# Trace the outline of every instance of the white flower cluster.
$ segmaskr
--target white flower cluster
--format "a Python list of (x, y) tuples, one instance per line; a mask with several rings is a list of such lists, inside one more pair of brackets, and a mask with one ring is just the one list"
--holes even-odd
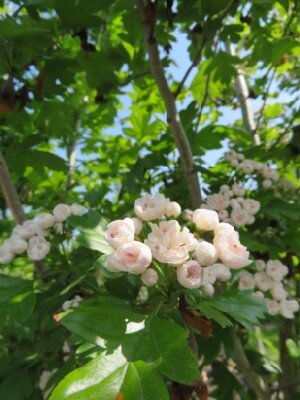
[[(265, 262), (262, 260), (256, 260), (256, 267), (257, 271), (253, 274), (247, 271), (242, 271), (239, 275), (239, 290), (252, 290), (256, 288), (259, 289), (252, 294), (259, 299), (265, 300), (269, 314), (273, 315), (280, 314), (286, 318), (294, 318), (294, 313), (299, 310), (299, 303), (295, 300), (287, 300), (288, 294), (284, 287), (283, 281), (288, 273), (288, 267), (282, 264), (280, 260), (269, 260)], [(269, 294), (271, 298), (265, 297), (265, 294)]]
[(13, 229), (12, 234), (9, 238), (5, 240), (0, 248), (0, 264), (7, 264), (13, 261), (16, 256), (22, 254), (26, 251), (29, 258), (35, 261), (42, 260), (47, 255), (50, 250), (50, 243), (44, 238), (50, 233), (50, 229), (54, 229), (55, 232), (60, 233), (62, 232), (62, 222), (66, 220), (71, 215), (83, 215), (85, 212), (85, 207), (75, 203), (70, 206), (65, 204), (58, 204), (53, 210), (53, 214), (49, 213), (42, 213), (37, 216), (36, 220), (26, 220), (22, 225), (18, 225)]
[[(160, 193), (155, 196), (147, 195), (135, 201), (134, 209), (138, 218), (127, 218), (109, 223), (105, 232), (105, 240), (116, 250), (107, 258), (107, 268), (113, 272), (127, 272), (133, 274), (141, 274), (141, 279), (144, 285), (149, 286), (155, 285), (158, 281), (157, 264), (161, 263), (159, 268), (168, 268), (175, 265), (178, 282), (183, 286), (192, 289), (201, 287), (207, 295), (211, 295), (214, 291), (213, 285), (217, 280), (224, 281), (229, 279), (231, 275), (230, 269), (239, 269), (251, 263), (247, 249), (240, 243), (238, 234), (229, 223), (220, 223), (218, 215), (214, 210), (198, 209), (193, 212), (192, 217), (196, 232), (192, 232), (185, 226), (181, 226), (176, 219), (181, 213), (180, 205), (175, 202), (171, 202)], [(212, 230), (214, 238), (211, 243), (201, 239), (201, 233)]]
[(261, 179), (261, 184), (264, 189), (268, 189), (272, 188), (276, 190), (288, 190), (295, 189), (294, 184), (289, 180), (279, 176), (277, 171), (275, 168), (254, 160), (249, 159), (245, 159), (244, 155), (233, 150), (231, 150), (225, 155), (225, 159), (229, 162), (231, 166), (238, 170), (242, 171), (248, 175), (255, 175)]
[(205, 203), (201, 204), (201, 208), (211, 209), (218, 212), (219, 219), (224, 222), (230, 223), (234, 226), (241, 227), (245, 225), (249, 225), (254, 223), (255, 219), (254, 215), (260, 210), (260, 202), (253, 199), (243, 197), (245, 194), (245, 189), (237, 183), (235, 183), (230, 187), (227, 185), (222, 185), (219, 193), (208, 195)]

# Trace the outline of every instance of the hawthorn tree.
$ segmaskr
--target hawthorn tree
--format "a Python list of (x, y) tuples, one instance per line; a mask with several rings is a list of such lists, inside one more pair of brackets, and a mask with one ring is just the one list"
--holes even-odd
[(223, 0), (122, 0), (0, 0), (0, 131), (1, 240), (0, 311), (0, 397), (7, 400), (68, 399), (138, 400), (175, 399), (296, 399), (300, 392), (299, 262), (300, 253), (299, 228), (299, 81), (299, 4), (297, 0)]

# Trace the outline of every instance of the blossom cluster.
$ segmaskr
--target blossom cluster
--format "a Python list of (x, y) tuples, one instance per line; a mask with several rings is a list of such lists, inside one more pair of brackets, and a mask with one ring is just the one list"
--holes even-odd
[(233, 167), (237, 170), (241, 171), (248, 175), (255, 175), (260, 178), (263, 189), (267, 189), (274, 188), (276, 191), (281, 190), (290, 190), (295, 188), (292, 182), (287, 179), (280, 177), (277, 171), (274, 167), (268, 165), (257, 161), (256, 160), (246, 159), (244, 155), (233, 150), (230, 150), (225, 156), (225, 158), (230, 164)]
[(52, 228), (56, 233), (61, 233), (63, 228), (63, 223), (70, 215), (83, 215), (85, 212), (85, 207), (75, 203), (70, 206), (66, 204), (59, 204), (54, 208), (52, 213), (40, 213), (35, 220), (27, 220), (21, 225), (15, 226), (10, 237), (4, 241), (0, 249), (0, 264), (7, 264), (13, 261), (15, 257), (26, 252), (29, 258), (35, 261), (41, 260), (50, 252), (50, 243), (45, 239), (49, 235)]
[(208, 195), (206, 201), (200, 207), (215, 210), (218, 214), (220, 220), (231, 224), (234, 226), (240, 227), (253, 224), (255, 220), (255, 215), (260, 209), (260, 202), (253, 199), (244, 197), (246, 190), (242, 186), (235, 182), (230, 188), (228, 185), (222, 185), (219, 193)]
[[(239, 234), (235, 231), (233, 226), (227, 223), (220, 223), (218, 214), (214, 210), (198, 209), (192, 212), (193, 232), (186, 226), (179, 223), (181, 212), (180, 204), (171, 201), (161, 194), (153, 196), (149, 194), (136, 200), (134, 206), (136, 217), (117, 220), (109, 223), (104, 234), (107, 242), (114, 248), (114, 252), (107, 257), (107, 268), (113, 272), (125, 272), (140, 275), (144, 285), (149, 286), (155, 285), (158, 281), (158, 272), (163, 272), (167, 268), (175, 267), (177, 279), (180, 285), (186, 288), (193, 289), (201, 288), (207, 295), (211, 295), (215, 292), (213, 285), (217, 280), (225, 281), (231, 278), (231, 269), (237, 269), (250, 265), (249, 253), (239, 240)], [(206, 241), (201, 237), (204, 233)], [(207, 241), (209, 236), (212, 241)]]
[(293, 299), (288, 299), (288, 293), (284, 287), (284, 280), (288, 273), (288, 267), (282, 264), (280, 260), (269, 260), (266, 262), (262, 260), (256, 260), (255, 264), (256, 266), (256, 271), (254, 274), (247, 271), (240, 272), (239, 277), (239, 290), (251, 290), (258, 289), (252, 294), (256, 297), (266, 301), (267, 308), (269, 315), (275, 315), (280, 314), (286, 318), (294, 318), (294, 314), (299, 310), (299, 305), (297, 301)]

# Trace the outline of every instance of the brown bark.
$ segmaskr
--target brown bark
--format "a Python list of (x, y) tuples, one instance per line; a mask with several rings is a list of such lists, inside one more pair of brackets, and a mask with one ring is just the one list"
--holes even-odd
[(197, 172), (194, 164), (192, 150), (186, 134), (181, 122), (179, 114), (176, 105), (175, 98), (169, 87), (160, 58), (158, 47), (155, 35), (155, 5), (147, 1), (139, 1), (138, 7), (141, 18), (143, 30), (149, 58), (151, 72), (164, 101), (167, 113), (167, 121), (174, 138), (177, 147), (180, 154), (180, 158), (188, 186), (192, 207), (197, 209), (200, 205), (201, 199), (201, 194), (200, 185)]

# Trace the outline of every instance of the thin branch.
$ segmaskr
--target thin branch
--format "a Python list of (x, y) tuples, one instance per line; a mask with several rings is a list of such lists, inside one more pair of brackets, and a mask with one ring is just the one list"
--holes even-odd
[(203, 111), (204, 108), (209, 94), (209, 86), (211, 74), (210, 71), (207, 75), (206, 80), (204, 94), (200, 105), (200, 109), (199, 112), (195, 126), (195, 128), (193, 132), (191, 142), (192, 146), (194, 145), (196, 137), (200, 124)]
[(18, 224), (22, 224), (26, 219), (25, 212), (24, 214), (23, 208), (15, 188), (12, 182), (6, 161), (2, 153), (0, 151), (0, 184), (4, 197), (9, 208), (10, 209), (15, 220)]
[[(200, 63), (202, 56), (202, 52), (210, 37), (206, 35), (206, 34), (203, 27), (203, 31), (201, 45), (196, 54), (194, 59), (184, 75), (175, 92), (174, 93), (175, 98), (177, 98), (179, 94), (180, 94), (185, 83), (193, 69), (195, 67)], [(231, 10), (233, 6), (237, 4), (239, 0), (232, 0), (231, 2), (223, 12), (217, 19), (219, 19), (219, 21), (220, 27), (218, 31), (220, 31), (222, 27), (222, 23), (225, 18)]]
[[(273, 71), (270, 79), (266, 89), (263, 95), (263, 103), (258, 117), (257, 120), (255, 131), (256, 135), (260, 126), (262, 121), (263, 113), (264, 110), (266, 106), (269, 95), (269, 94), (271, 87), (272, 84), (275, 77), (276, 71), (276, 66)], [(271, 71), (273, 68), (274, 67), (270, 67), (266, 73), (266, 79), (268, 79), (268, 76)]]
[[(245, 128), (250, 135), (252, 135), (255, 144), (260, 146), (261, 142), (260, 137), (257, 131), (257, 126), (255, 122), (253, 113), (249, 99), (249, 92), (245, 77), (240, 68), (237, 68), (237, 75), (234, 80), (235, 91), (241, 106), (242, 116)], [(234, 47), (232, 43), (226, 42), (226, 48), (228, 53), (233, 56), (235, 55)]]
[(196, 169), (194, 164), (192, 150), (179, 116), (176, 106), (175, 99), (169, 87), (160, 58), (157, 42), (155, 36), (155, 5), (147, 1), (140, 1), (138, 4), (138, 8), (141, 18), (144, 36), (149, 57), (151, 72), (160, 92), (165, 104), (167, 112), (167, 121), (174, 138), (179, 151), (182, 165), (189, 189), (192, 207), (196, 208), (199, 207), (201, 200), (201, 196), (200, 185)]
[(268, 388), (266, 384), (262, 378), (252, 369), (249, 361), (246, 355), (242, 345), (238, 337), (236, 335), (235, 339), (234, 354), (233, 358), (236, 364), (237, 368), (244, 376), (248, 383), (250, 387), (252, 387), (256, 394), (258, 399), (265, 400), (271, 400), (271, 396)]
[(126, 86), (137, 79), (151, 74), (151, 71), (142, 71), (144, 72), (140, 72), (134, 73), (128, 76), (120, 85), (122, 87)]

